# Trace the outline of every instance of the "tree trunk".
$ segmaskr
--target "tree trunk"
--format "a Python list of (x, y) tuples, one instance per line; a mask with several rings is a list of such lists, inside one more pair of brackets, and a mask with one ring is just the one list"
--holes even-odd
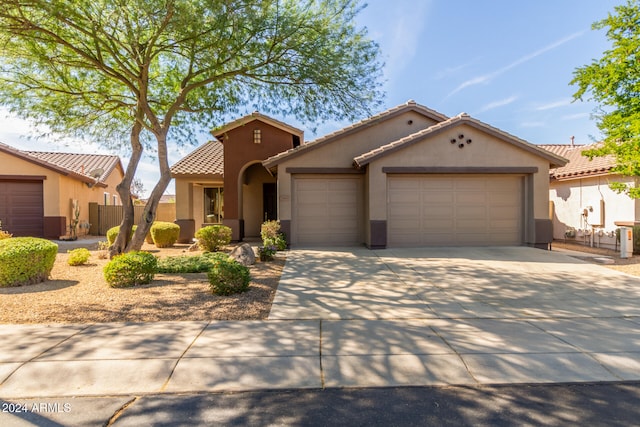
[[(143, 128), (140, 120), (137, 120), (132, 128), (130, 137), (131, 141), (132, 153), (123, 179), (116, 187), (123, 205), (123, 219), (120, 225), (120, 229), (115, 241), (109, 250), (110, 258), (123, 253), (129, 250), (128, 244), (131, 231), (135, 221), (133, 201), (131, 195), (131, 185), (133, 181), (137, 167), (142, 156), (143, 148), (140, 142), (140, 135)], [(141, 111), (139, 109), (136, 116), (142, 116)]]
[(131, 241), (127, 247), (127, 251), (132, 250), (140, 250), (151, 227), (155, 219), (158, 205), (161, 198), (171, 180), (171, 176), (168, 161), (168, 155), (166, 141), (167, 131), (156, 133), (158, 152), (158, 159), (161, 175), (159, 180), (152, 191), (144, 210), (143, 215), (139, 223)]

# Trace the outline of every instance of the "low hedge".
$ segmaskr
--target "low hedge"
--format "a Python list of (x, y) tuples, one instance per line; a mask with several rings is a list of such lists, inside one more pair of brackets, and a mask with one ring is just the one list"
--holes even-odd
[[(110, 247), (111, 246), (113, 245), (116, 239), (118, 234), (119, 234), (120, 226), (116, 226), (107, 230), (106, 236)], [(131, 232), (128, 239), (127, 244), (131, 239), (132, 237), (134, 232), (136, 231), (137, 227), (136, 225), (133, 225)]]
[(103, 271), (105, 279), (110, 287), (115, 288), (131, 287), (137, 285), (150, 283), (153, 279), (158, 267), (156, 257), (150, 253), (141, 251), (131, 251), (115, 257), (105, 266)]
[(52, 269), (55, 261), (58, 249), (58, 245), (48, 240), (30, 237), (14, 237), (0, 240), (0, 287), (6, 287), (26, 285), (38, 283), (47, 280)]
[(176, 224), (169, 222), (157, 221), (152, 224), (150, 232), (154, 245), (159, 248), (169, 247), (173, 246), (179, 237), (180, 231), (180, 227)]

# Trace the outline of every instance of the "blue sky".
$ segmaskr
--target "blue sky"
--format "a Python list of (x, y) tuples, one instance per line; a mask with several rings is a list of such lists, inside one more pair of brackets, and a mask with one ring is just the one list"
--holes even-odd
[[(393, 0), (369, 0), (367, 8), (358, 16), (358, 24), (368, 28), (370, 36), (380, 44), (385, 65), (384, 109), (403, 103), (410, 99), (449, 116), (465, 112), (487, 123), (535, 144), (567, 144), (573, 135), (577, 144), (587, 144), (601, 137), (591, 115), (596, 105), (589, 102), (572, 102), (572, 95), (577, 89), (569, 85), (575, 68), (589, 63), (609, 48), (604, 31), (591, 30), (592, 23), (603, 18), (624, 0)], [(30, 125), (0, 112), (0, 141), (23, 149), (49, 151), (86, 152), (87, 146), (71, 141), (66, 145), (25, 138), (32, 133)], [(152, 159), (145, 159), (137, 172), (149, 192), (158, 178), (157, 168)], [(343, 127), (350, 123), (335, 121), (318, 125), (316, 133), (306, 132), (304, 138), (308, 141)], [(174, 163), (198, 145), (208, 140), (206, 134), (191, 147), (171, 149), (170, 164)], [(275, 117), (304, 129), (309, 128), (286, 117)], [(97, 146), (90, 148), (92, 152), (106, 152)], [(118, 153), (126, 164), (126, 154)], [(173, 184), (166, 192), (173, 193)]]

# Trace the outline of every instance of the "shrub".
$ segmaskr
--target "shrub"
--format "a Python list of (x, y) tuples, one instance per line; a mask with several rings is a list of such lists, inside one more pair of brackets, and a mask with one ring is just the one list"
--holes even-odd
[(97, 243), (98, 249), (98, 258), (101, 259), (107, 259), (109, 256), (109, 245), (108, 241), (101, 241)]
[(279, 221), (275, 220), (271, 220), (269, 221), (265, 221), (261, 226), (261, 236), (263, 243), (270, 238), (274, 242), (280, 232), (280, 225)]
[(176, 224), (169, 222), (157, 221), (152, 224), (150, 231), (153, 241), (156, 247), (160, 248), (169, 247), (173, 246), (179, 237), (180, 231), (180, 227)]
[(216, 252), (210, 252), (200, 255), (189, 255), (169, 257), (158, 259), (158, 273), (191, 273), (208, 272), (213, 266), (216, 260), (224, 260), (230, 258), (227, 254)]
[(91, 255), (90, 251), (85, 248), (79, 248), (68, 251), (69, 255), (68, 261), (67, 261), (70, 266), (77, 266), (86, 264), (89, 259)]
[(14, 238), (0, 240), (0, 287), (18, 286), (38, 283), (46, 280), (49, 276), (54, 264), (58, 249), (58, 245), (47, 240), (38, 238), (26, 237), (16, 237)]
[(258, 254), (261, 261), (266, 261), (273, 260), (273, 258), (277, 250), (276, 246), (272, 245), (266, 245), (264, 246), (259, 246), (258, 249)]
[[(113, 245), (119, 232), (120, 226), (116, 226), (107, 230), (106, 236), (110, 247)], [(133, 225), (131, 232), (129, 236), (128, 241), (130, 241), (137, 227), (136, 225)]]
[(136, 251), (132, 251), (115, 257), (105, 266), (103, 271), (105, 279), (110, 287), (116, 288), (129, 287), (137, 285), (150, 283), (154, 276), (157, 270), (157, 258), (148, 252)]
[(211, 226), (207, 226), (200, 229), (195, 233), (195, 236), (198, 240), (198, 245), (202, 250), (210, 252), (216, 252), (231, 242), (232, 229), (223, 225), (213, 225)]
[(208, 278), (213, 294), (222, 295), (229, 295), (244, 292), (249, 288), (250, 276), (249, 269), (231, 258), (226, 259), (219, 259), (215, 261), (213, 266), (208, 273)]

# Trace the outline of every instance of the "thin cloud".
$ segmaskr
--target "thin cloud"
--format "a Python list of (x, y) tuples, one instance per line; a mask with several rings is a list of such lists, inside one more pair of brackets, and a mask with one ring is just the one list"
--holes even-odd
[(509, 64), (499, 69), (487, 74), (475, 77), (464, 82), (447, 95), (448, 98), (466, 88), (480, 84), (487, 84), (497, 77), (516, 67), (525, 63), (574, 39), (584, 34), (584, 31), (580, 31), (558, 40), (542, 48), (524, 56)]
[(579, 113), (561, 116), (561, 120), (572, 120), (585, 118), (590, 116), (590, 113), (584, 112), (586, 113)]
[(480, 108), (475, 114), (477, 114), (485, 112), (490, 110), (508, 105), (512, 103), (518, 99), (518, 97), (516, 96), (510, 96), (512, 97), (504, 98), (504, 99), (492, 102), (489, 103)]
[(554, 109), (567, 106), (571, 104), (571, 98), (566, 98), (564, 99), (540, 105), (536, 107), (535, 108), (536, 111), (542, 111)]

